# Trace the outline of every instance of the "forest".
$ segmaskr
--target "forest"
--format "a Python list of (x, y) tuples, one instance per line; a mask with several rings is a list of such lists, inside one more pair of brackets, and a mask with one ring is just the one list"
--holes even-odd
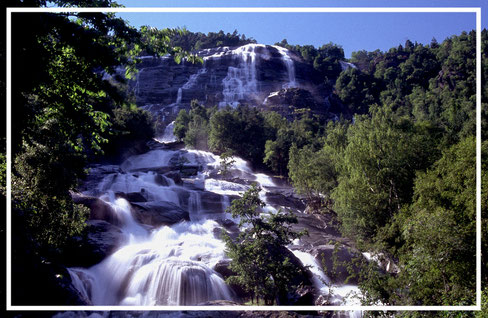
[[(310, 45), (290, 45), (286, 39), (276, 44), (294, 52), (319, 72), (322, 81), (344, 108), (341, 118), (327, 121), (302, 103), (295, 110), (294, 119), (290, 120), (277, 113), (251, 105), (207, 108), (194, 100), (189, 111), (181, 110), (175, 120), (174, 134), (187, 148), (210, 151), (225, 157), (237, 156), (249, 161), (253, 167), (289, 182), (305, 200), (311, 213), (329, 215), (335, 219), (341, 234), (353, 240), (360, 250), (374, 251), (402, 269), (393, 274), (382, 271), (375, 264), (358, 261), (361, 269), (358, 279), (363, 304), (412, 305), (474, 305), (476, 295), (476, 32), (467, 31), (439, 42), (435, 39), (428, 45), (408, 41), (387, 51), (357, 51), (347, 60), (340, 45), (329, 43), (317, 48)], [(12, 79), (11, 158), (6, 158), (6, 136), (2, 143), (0, 174), (2, 202), (6, 202), (6, 161), (10, 160), (12, 167), (11, 182), (12, 262), (23, 265), (13, 268), (13, 298), (30, 305), (48, 303), (52, 297), (67, 303), (73, 302), (59, 285), (45, 278), (52, 273), (51, 263), (65, 263), (70, 250), (85, 230), (89, 209), (73, 202), (71, 195), (86, 176), (88, 164), (115, 158), (124, 149), (140, 147), (154, 136), (153, 118), (150, 113), (137, 107), (126, 83), (137, 74), (138, 57), (144, 55), (162, 56), (169, 54), (177, 61), (203, 62), (193, 51), (217, 46), (237, 46), (257, 41), (237, 33), (211, 32), (207, 34), (180, 29), (133, 28), (112, 13), (15, 13), (12, 17)], [(482, 238), (487, 236), (488, 172), (488, 137), (486, 129), (482, 129)], [(488, 120), (488, 30), (482, 30), (482, 128)], [(424, 315), (456, 315), (484, 317), (488, 308), (487, 241), (482, 239), (483, 312), (432, 313)], [(9, 7), (38, 7), (47, 5), (45, 0), (8, 1)], [(93, 6), (92, 1), (78, 0), (51, 0), (58, 6)], [(100, 0), (95, 5), (103, 7), (118, 6), (110, 0)], [(14, 286), (32, 282), (30, 294)], [(341, 59), (357, 66), (341, 70)], [(121, 64), (127, 69), (123, 76), (116, 72)], [(234, 256), (240, 256), (228, 238)], [(289, 238), (282, 238), (281, 245), (290, 243)], [(404, 312), (397, 315), (417, 315)]]

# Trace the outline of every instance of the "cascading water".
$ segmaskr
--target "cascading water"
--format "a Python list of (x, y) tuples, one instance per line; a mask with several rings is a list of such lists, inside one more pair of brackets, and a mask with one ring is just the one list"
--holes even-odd
[(165, 143), (169, 143), (176, 142), (177, 140), (176, 136), (173, 134), (175, 121), (173, 121), (166, 126), (162, 136), (158, 138), (155, 138), (160, 142)]
[[(156, 148), (144, 154), (130, 157), (117, 168), (112, 166), (96, 186), (83, 194), (92, 196), (96, 195), (111, 207), (123, 236), (119, 248), (101, 262), (89, 268), (69, 268), (73, 284), (85, 298), (90, 300), (93, 305), (195, 305), (214, 300), (232, 300), (236, 297), (219, 274), (213, 270), (216, 264), (225, 258), (225, 244), (218, 235), (222, 230), (221, 221), (237, 221), (224, 211), (230, 205), (231, 197), (240, 195), (249, 188), (251, 182), (256, 182), (262, 189), (260, 196), (266, 203), (266, 193), (276, 185), (270, 177), (261, 173), (254, 173), (243, 159), (237, 158), (231, 169), (232, 179), (222, 180), (218, 171), (220, 167), (220, 157), (205, 151), (160, 149)], [(171, 212), (179, 218), (167, 224), (144, 222), (137, 207), (151, 207), (143, 213), (153, 213), (155, 218), (163, 216), (164, 220), (171, 219)], [(163, 174), (187, 171), (198, 169), (189, 175), (182, 175), (182, 179), (178, 182)], [(307, 266), (311, 255), (303, 252), (294, 252)], [(138, 194), (138, 201), (131, 203), (129, 197), (134, 193)], [(269, 205), (263, 211), (271, 214), (277, 210)], [(313, 271), (316, 276), (324, 275), (317, 266)]]
[(175, 102), (175, 104), (179, 105), (180, 103), (181, 105), (182, 97), (182, 88), (179, 88), (177, 92), (177, 98)]
[(182, 89), (190, 89), (194, 87), (195, 86), (200, 75), (204, 74), (208, 71), (207, 70), (205, 67), (201, 69), (196, 73), (191, 75), (188, 80), (182, 87)]
[(275, 48), (279, 51), (282, 57), (282, 60), (286, 67), (288, 76), (288, 83), (283, 84), (283, 88), (293, 88), (298, 86), (296, 82), (295, 73), (295, 69), (293, 59), (291, 58), (288, 50), (282, 47), (278, 46), (272, 46)]
[(256, 59), (256, 47), (265, 47), (264, 45), (256, 44), (249, 44), (240, 47), (232, 51), (232, 54), (236, 56), (240, 61), (237, 67), (230, 66), (226, 77), (222, 80), (223, 90), (222, 92), (223, 96), (223, 101), (219, 102), (219, 106), (224, 107), (228, 105), (235, 107), (238, 105), (239, 101), (243, 99), (247, 96), (251, 96), (257, 92)]

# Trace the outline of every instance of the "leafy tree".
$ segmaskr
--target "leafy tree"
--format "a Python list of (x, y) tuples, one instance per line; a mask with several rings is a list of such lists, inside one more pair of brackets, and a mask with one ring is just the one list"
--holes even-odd
[(273, 172), (277, 173), (282, 176), (287, 175), (288, 170), (289, 150), (294, 139), (293, 131), (288, 127), (283, 127), (276, 132), (276, 136), (275, 140), (267, 140), (265, 144), (264, 157), (263, 161)]
[(340, 74), (336, 82), (336, 92), (340, 99), (348, 108), (351, 113), (364, 114), (368, 112), (370, 106), (378, 103), (379, 93), (379, 85), (374, 78), (354, 68), (349, 68)]
[[(169, 40), (155, 30), (144, 28), (139, 31), (125, 24), (123, 20), (110, 13), (74, 13), (65, 14), (55, 13), (13, 13), (12, 18), (12, 113), (12, 124), (15, 129), (12, 135), (13, 163), (13, 210), (22, 214), (24, 218), (16, 218), (17, 222), (25, 222), (25, 229), (43, 246), (62, 247), (68, 237), (81, 231), (84, 223), (83, 212), (70, 201), (69, 190), (76, 188), (79, 179), (84, 177), (86, 162), (107, 151), (111, 151), (121, 144), (151, 137), (153, 133), (149, 115), (130, 104), (130, 97), (127, 93), (125, 79), (116, 72), (117, 67), (125, 66), (128, 74), (136, 69), (137, 55), (144, 51), (157, 55), (169, 53), (179, 56), (187, 56), (181, 50), (171, 49), (168, 45)], [(45, 6), (46, 1), (12, 1), (11, 6)], [(85, 6), (94, 4), (84, 1), (59, 1), (53, 2), (60, 6)], [(103, 7), (118, 6), (113, 1), (106, 0), (95, 3)]]
[(224, 46), (240, 46), (251, 43), (257, 43), (254, 39), (245, 37), (244, 33), (240, 36), (236, 29), (233, 33), (224, 33), (223, 31), (215, 32), (210, 32), (206, 34), (199, 32), (191, 32), (185, 28), (177, 29), (178, 32), (173, 32), (169, 35), (170, 41), (170, 45), (174, 47), (180, 47), (184, 50), (189, 52), (190, 51), (199, 50)]
[(210, 118), (209, 125), (210, 125), (209, 142), (210, 149), (219, 153), (229, 150), (231, 150), (236, 154), (256, 165), (260, 165), (263, 161), (265, 144), (269, 132), (265, 124), (264, 116), (255, 108), (243, 106), (239, 106), (235, 109), (228, 107), (214, 113)]
[(173, 131), (174, 134), (180, 141), (183, 140), (187, 132), (190, 119), (188, 112), (186, 110), (182, 109), (178, 114), (175, 120)]
[(411, 207), (411, 211), (405, 221), (402, 232), (405, 237), (408, 252), (404, 251), (401, 259), (403, 270), (400, 279), (405, 279), (409, 284), (408, 299), (402, 300), (408, 303), (436, 304), (448, 305), (473, 304), (475, 300), (476, 279), (475, 275), (476, 261), (476, 163), (476, 144), (475, 139), (471, 137), (463, 140), (458, 144), (445, 151), (441, 159), (434, 164), (427, 172), (419, 174), (415, 182), (414, 202)]
[(330, 194), (336, 185), (337, 173), (333, 162), (329, 153), (325, 152), (323, 149), (316, 152), (308, 145), (300, 149), (294, 144), (290, 150), (290, 157), (288, 165), (289, 169), (289, 176), (294, 186), (300, 194), (306, 195), (310, 207), (311, 205), (316, 211), (322, 207), (330, 207)]
[(235, 160), (233, 157), (233, 152), (230, 150), (228, 150), (220, 155), (221, 160), (220, 163), (220, 168), (219, 173), (224, 176), (225, 176), (229, 173), (229, 169), (233, 166), (236, 161)]
[(374, 238), (380, 228), (386, 225), (393, 216), (401, 209), (402, 205), (410, 202), (415, 171), (425, 169), (435, 156), (435, 140), (431, 139), (429, 129), (419, 126), (415, 126), (408, 118), (399, 116), (392, 112), (391, 107), (373, 108), (372, 117), (362, 116), (357, 116), (354, 124), (349, 127), (347, 139), (348, 143), (344, 151), (343, 166), (344, 172), (338, 177), (338, 185), (333, 192), (334, 207), (342, 223), (343, 232), (360, 240), (370, 240)]
[(287, 293), (292, 287), (294, 277), (303, 273), (303, 269), (290, 259), (287, 255), (285, 246), (291, 243), (293, 239), (300, 237), (302, 233), (296, 233), (291, 230), (290, 224), (297, 223), (296, 217), (290, 212), (279, 211), (262, 217), (261, 210), (265, 205), (259, 197), (260, 189), (253, 184), (250, 189), (243, 194), (242, 198), (233, 201), (229, 211), (233, 217), (240, 217), (239, 225), (241, 232), (237, 238), (233, 239), (228, 235), (224, 235), (228, 255), (232, 260), (229, 268), (237, 275), (228, 277), (227, 282), (233, 284), (238, 284), (256, 300), (263, 299), (269, 306), (279, 297)]

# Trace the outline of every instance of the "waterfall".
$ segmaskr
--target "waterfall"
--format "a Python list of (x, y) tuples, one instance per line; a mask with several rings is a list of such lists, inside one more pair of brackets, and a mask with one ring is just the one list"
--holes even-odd
[(182, 87), (184, 89), (189, 89), (193, 88), (196, 84), (199, 76), (206, 73), (207, 71), (207, 69), (205, 67), (201, 69), (196, 73), (191, 75), (188, 80)]
[(177, 98), (175, 102), (175, 104), (179, 105), (180, 103), (181, 105), (182, 95), (182, 88), (180, 87), (177, 92)]
[(288, 83), (283, 84), (283, 88), (293, 88), (298, 86), (296, 82), (295, 73), (295, 69), (293, 59), (290, 57), (289, 50), (279, 46), (272, 46), (275, 48), (279, 51), (282, 57), (282, 60), (287, 70), (288, 78)]
[(175, 121), (173, 121), (166, 126), (162, 136), (158, 138), (155, 139), (158, 141), (164, 143), (169, 143), (176, 142), (177, 140), (176, 136), (173, 134)]
[(240, 47), (232, 51), (232, 54), (239, 59), (239, 63), (237, 67), (229, 66), (227, 76), (222, 80), (223, 90), (222, 92), (223, 96), (223, 101), (219, 103), (219, 107), (225, 107), (226, 105), (230, 105), (236, 107), (241, 99), (243, 99), (247, 96), (251, 96), (257, 93), (256, 58), (256, 47), (265, 47), (264, 45), (254, 44), (249, 44)]
[[(73, 286), (94, 305), (196, 305), (213, 300), (233, 300), (235, 295), (219, 274), (214, 269), (218, 262), (226, 258), (225, 245), (219, 234), (223, 229), (221, 221), (239, 223), (239, 218), (235, 219), (225, 212), (233, 197), (241, 195), (250, 188), (250, 182), (256, 182), (261, 187), (260, 198), (267, 203), (263, 213), (275, 213), (276, 209), (266, 202), (268, 192), (277, 187), (273, 179), (265, 174), (253, 172), (246, 161), (237, 157), (229, 170), (232, 178), (221, 180), (217, 172), (220, 166), (221, 157), (208, 152), (188, 149), (177, 150), (155, 149), (143, 154), (129, 157), (119, 166), (99, 167), (99, 183), (84, 195), (97, 195), (113, 212), (122, 238), (114, 252), (99, 263), (89, 268), (68, 268)], [(308, 253), (294, 251), (306, 266), (312, 264), (313, 257)], [(177, 182), (168, 176), (186, 169), (194, 172), (189, 175), (180, 175), (181, 179)], [(326, 276), (315, 263), (314, 276), (319, 277)], [(324, 293), (329, 292), (318, 285), (320, 279), (314, 281)], [(131, 198), (137, 197), (135, 202), (129, 202)], [(153, 223), (156, 219), (163, 223)]]

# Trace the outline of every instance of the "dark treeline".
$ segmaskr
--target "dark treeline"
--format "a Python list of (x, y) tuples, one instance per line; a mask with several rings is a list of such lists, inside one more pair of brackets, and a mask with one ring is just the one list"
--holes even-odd
[(192, 51), (225, 46), (233, 47), (234, 46), (240, 46), (251, 43), (257, 43), (253, 38), (247, 38), (244, 34), (240, 35), (235, 29), (233, 33), (225, 33), (221, 30), (218, 32), (210, 32), (206, 34), (199, 32), (191, 32), (185, 28), (181, 28), (176, 32), (172, 33), (169, 44), (173, 47), (179, 47), (188, 52)]
[[(194, 102), (189, 112), (181, 111), (175, 123), (175, 135), (188, 146), (223, 153), (233, 153), (249, 160), (257, 167), (265, 167), (276, 174), (287, 177), (316, 213), (330, 213), (336, 216), (343, 234), (354, 239), (360, 250), (373, 252), (393, 264), (388, 274), (373, 263), (365, 264), (359, 278), (365, 304), (426, 305), (470, 305), (475, 303), (476, 279), (476, 174), (476, 82), (475, 31), (448, 38), (440, 44), (434, 40), (428, 45), (408, 42), (386, 52), (354, 52), (350, 61), (358, 67), (343, 71), (333, 69), (344, 56), (339, 49), (335, 54), (323, 53), (328, 49), (339, 48), (332, 43), (316, 50), (313, 46), (292, 46), (283, 41), (279, 44), (295, 51), (315, 66), (324, 64), (324, 81), (335, 78), (334, 94), (341, 100), (352, 120), (342, 119), (325, 123), (303, 108), (295, 121), (290, 122), (274, 112), (263, 112), (251, 107), (206, 109)], [(487, 84), (488, 67), (483, 63), (483, 123), (486, 122)], [(483, 60), (488, 56), (488, 33), (485, 29), (482, 33)], [(483, 155), (488, 151), (487, 132), (483, 130)], [(483, 192), (482, 217), (486, 218), (487, 195)], [(483, 185), (488, 182), (486, 161), (483, 160)], [(483, 270), (487, 268), (486, 253), (483, 253)], [(484, 219), (483, 230), (487, 234), (488, 225)], [(488, 250), (484, 240), (483, 251)]]

